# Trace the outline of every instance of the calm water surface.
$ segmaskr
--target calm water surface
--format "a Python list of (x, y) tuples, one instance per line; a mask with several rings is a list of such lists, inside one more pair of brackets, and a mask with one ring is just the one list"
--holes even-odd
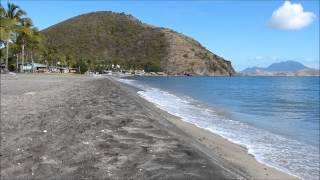
[(246, 146), (251, 154), (255, 155), (258, 160), (290, 173), (306, 179), (318, 179), (319, 175), (319, 84), (319, 77), (136, 77), (128, 79), (120, 80), (143, 90), (139, 92), (142, 97), (156, 104), (161, 108), (173, 114), (181, 117), (186, 121), (190, 122), (198, 126), (219, 134), (232, 141)]

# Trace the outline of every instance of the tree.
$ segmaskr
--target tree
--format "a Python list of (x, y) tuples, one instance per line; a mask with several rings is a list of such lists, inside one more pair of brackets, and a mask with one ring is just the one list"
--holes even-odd
[(15, 57), (16, 61), (15, 65), (14, 65), (16, 72), (18, 72), (19, 64), (18, 66), (19, 62), (20, 50), (20, 46), (16, 43), (15, 43), (10, 46), (11, 54)]
[(81, 60), (78, 60), (75, 66), (78, 67), (79, 67), (80, 71), (79, 73), (83, 74), (84, 73), (87, 71), (88, 71), (89, 68), (88, 61), (84, 59), (79, 59)]
[[(33, 65), (34, 63), (34, 55), (36, 54), (34, 54), (37, 49), (38, 51), (42, 49), (41, 42), (41, 37), (39, 32), (37, 28), (33, 27), (32, 30), (32, 34), (31, 36), (27, 36), (28, 48), (30, 49), (30, 53), (32, 62)], [(33, 67), (32, 69), (34, 69)]]
[(25, 47), (27, 42), (27, 39), (31, 39), (33, 34), (33, 30), (31, 29), (33, 25), (32, 20), (29, 18), (21, 18), (19, 21), (19, 25), (23, 28), (28, 29), (28, 32), (21, 31), (19, 34), (19, 40), (21, 41), (19, 41), (21, 45), (22, 54), (21, 55), (22, 64), (24, 64), (25, 51)]
[(144, 70), (147, 72), (157, 72), (161, 71), (160, 64), (155, 61), (149, 61), (145, 63), (144, 66)]
[(15, 19), (10, 19), (8, 16), (8, 12), (0, 3), (0, 22), (1, 20), (0, 27), (0, 37), (1, 43), (5, 44), (6, 50), (6, 69), (4, 70), (8, 71), (8, 64), (9, 48), (10, 36), (13, 29), (14, 31), (16, 23)]
[(0, 27), (0, 31), (1, 35), (0, 40), (6, 44), (6, 72), (8, 69), (8, 64), (9, 48), (9, 44), (13, 39), (14, 41), (16, 36), (15, 36), (17, 32), (21, 32), (27, 34), (31, 34), (32, 32), (31, 30), (25, 27), (24, 27), (19, 24), (22, 18), (26, 13), (16, 5), (11, 3), (7, 3), (7, 8), (4, 8), (1, 3), (0, 6), (0, 20), (1, 22)]
[(74, 67), (76, 65), (76, 61), (73, 56), (69, 55), (67, 55), (66, 58), (66, 63), (69, 68), (72, 67)]

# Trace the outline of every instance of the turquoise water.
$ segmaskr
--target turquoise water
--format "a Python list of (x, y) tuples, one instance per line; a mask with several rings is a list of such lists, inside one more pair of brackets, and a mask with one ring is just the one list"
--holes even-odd
[(232, 141), (247, 147), (250, 154), (253, 154), (259, 161), (275, 167), (287, 172), (305, 179), (319, 179), (319, 81), (319, 77), (135, 77), (128, 79), (122, 79), (121, 81), (137, 87), (141, 89), (139, 93), (141, 96), (154, 103), (162, 109), (180, 117), (184, 120), (223, 136)]

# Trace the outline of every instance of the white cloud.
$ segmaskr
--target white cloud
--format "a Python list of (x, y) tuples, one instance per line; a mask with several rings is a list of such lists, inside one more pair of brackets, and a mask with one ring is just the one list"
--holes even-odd
[(304, 11), (303, 7), (301, 4), (297, 3), (292, 3), (289, 1), (285, 1), (283, 5), (273, 12), (270, 22), (269, 22), (271, 27), (278, 29), (289, 30), (297, 30), (307, 26), (312, 23), (315, 18), (316, 17), (314, 13)]

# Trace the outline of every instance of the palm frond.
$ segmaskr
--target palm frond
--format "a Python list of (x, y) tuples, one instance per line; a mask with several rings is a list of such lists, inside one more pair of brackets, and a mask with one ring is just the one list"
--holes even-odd
[(7, 12), (7, 17), (12, 18), (19, 19), (23, 16), (26, 15), (26, 12), (21, 9), (20, 8), (20, 7), (12, 3), (8, 3)]
[(32, 36), (33, 32), (32, 29), (28, 28), (29, 27), (20, 26), (16, 26), (16, 30), (19, 32), (24, 34), (28, 36)]
[(29, 18), (21, 18), (19, 21), (20, 25), (25, 27), (29, 27), (29, 28), (33, 26), (33, 23), (31, 19)]
[(0, 41), (3, 41), (4, 42), (8, 40), (9, 38), (9, 34), (8, 30), (7, 32), (5, 28), (1, 27), (0, 28)]

